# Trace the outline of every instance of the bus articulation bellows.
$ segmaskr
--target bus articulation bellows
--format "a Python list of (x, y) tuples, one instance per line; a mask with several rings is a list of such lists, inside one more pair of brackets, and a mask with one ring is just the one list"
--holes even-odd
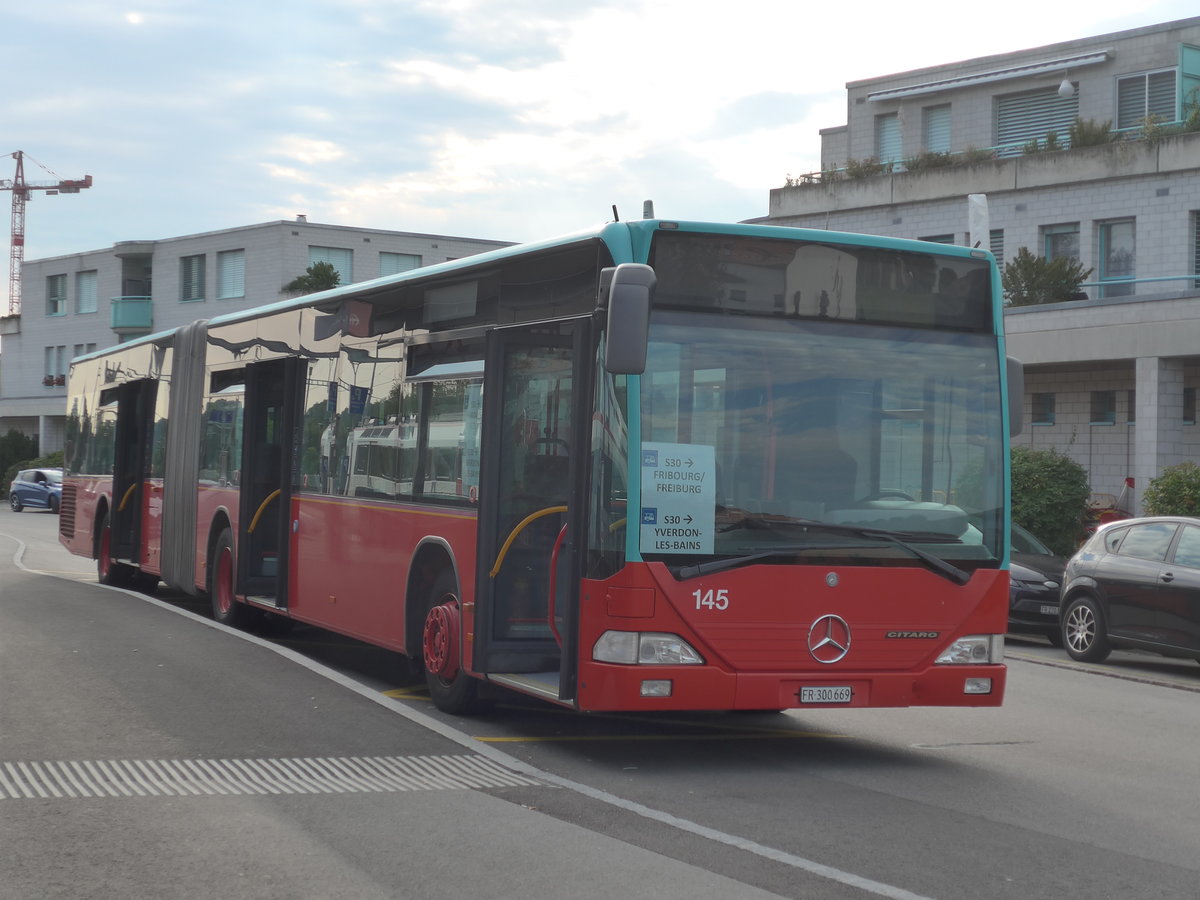
[(1003, 637), (1008, 607), (1008, 437), (1019, 427), (1020, 369), (1004, 355), (998, 268), (985, 251), (878, 237), (775, 227), (644, 220), (502, 250), (200, 321), (76, 359), (71, 366), (60, 539), (72, 552), (96, 559), (101, 582), (138, 588), (159, 583), (210, 599), (216, 619), (240, 627), (266, 615), (294, 618), (405, 654), (423, 665), (433, 701), (443, 710), (465, 713), (500, 686), (580, 710), (753, 709), (1000, 705), (1004, 691)]

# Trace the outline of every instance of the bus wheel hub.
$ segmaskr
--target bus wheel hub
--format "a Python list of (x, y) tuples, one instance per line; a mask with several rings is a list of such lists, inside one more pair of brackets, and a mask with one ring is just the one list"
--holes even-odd
[(445, 603), (432, 608), (427, 615), (423, 635), (423, 652), (425, 666), (428, 672), (446, 680), (452, 679), (457, 673), (459, 668), (459, 611), (457, 603)]

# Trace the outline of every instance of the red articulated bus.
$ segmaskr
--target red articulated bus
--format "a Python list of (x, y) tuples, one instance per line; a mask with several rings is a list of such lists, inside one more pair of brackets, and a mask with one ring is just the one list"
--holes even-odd
[(60, 541), (74, 553), (95, 558), (102, 583), (140, 587), (165, 584), (210, 599), (216, 620), (239, 627), (265, 615), (294, 618), (405, 654), (423, 665), (433, 699), (442, 710), (464, 713), (499, 685), (579, 710), (752, 709), (1000, 705), (1004, 690), (1003, 638), (1008, 607), (1008, 438), (1020, 400), (1019, 367), (1005, 359), (997, 265), (984, 251), (895, 239), (775, 227), (644, 220), (485, 254), (213, 318), (79, 358), (71, 366)]

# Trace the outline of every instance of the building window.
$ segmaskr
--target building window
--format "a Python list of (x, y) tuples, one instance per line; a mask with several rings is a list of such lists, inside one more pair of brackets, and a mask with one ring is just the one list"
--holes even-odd
[(347, 249), (313, 246), (309, 246), (309, 266), (322, 261), (332, 265), (339, 275), (339, 284), (345, 285), (353, 282), (353, 250)]
[(203, 300), (205, 296), (205, 255), (200, 255), (181, 257), (181, 288), (180, 299), (185, 302)]
[(926, 151), (933, 153), (948, 153), (951, 149), (951, 108), (949, 104), (930, 107), (923, 109), (923, 144)]
[(1101, 223), (1099, 227), (1099, 279), (1102, 283), (1100, 291), (1100, 298), (1131, 296), (1134, 292), (1133, 280), (1136, 270), (1135, 222), (1133, 218)]
[(379, 276), (393, 275), (421, 267), (421, 255), (386, 252), (379, 252)]
[(85, 343), (75, 344), (73, 348), (72, 358), (76, 358), (93, 352), (97, 349), (97, 344), (93, 342), (89, 343)]
[(1066, 258), (1078, 261), (1080, 257), (1080, 245), (1079, 241), (1080, 229), (1079, 222), (1042, 226), (1043, 250), (1043, 256), (1049, 261), (1060, 258)]
[[(1191, 256), (1191, 268), (1193, 274), (1200, 276), (1200, 211), (1195, 211), (1191, 213), (1192, 227)], [(1200, 289), (1200, 279), (1194, 281), (1192, 287), (1195, 289)]]
[(1185, 425), (1195, 425), (1196, 421), (1196, 387), (1186, 387), (1183, 389), (1182, 408), (1182, 423)]
[(65, 377), (67, 369), (66, 345), (46, 346), (44, 350), (44, 371), (43, 384), (47, 386), (61, 385), (65, 384)]
[(240, 298), (245, 296), (245, 279), (244, 250), (237, 250), (217, 252), (217, 299), (225, 299)]
[(1127, 414), (1126, 423), (1133, 426), (1136, 422), (1136, 390), (1131, 389), (1126, 392), (1127, 404)]
[(95, 313), (97, 309), (97, 271), (76, 272), (76, 313)]
[(1149, 116), (1159, 122), (1176, 122), (1176, 69), (1163, 70), (1118, 78), (1117, 103), (1117, 128), (1132, 128), (1142, 125)]
[(1092, 391), (1090, 407), (1090, 425), (1114, 425), (1116, 421), (1116, 391)]
[(1079, 96), (1077, 92), (1065, 98), (1059, 96), (1057, 85), (1037, 90), (995, 97), (996, 147), (999, 156), (1012, 156), (1021, 154), (1034, 139), (1044, 146), (1048, 134), (1054, 133), (1060, 146), (1064, 145), (1070, 128), (1078, 115)]
[(1004, 229), (991, 229), (989, 233), (989, 249), (1002, 270), (1004, 266)]
[(892, 163), (902, 158), (902, 138), (899, 119), (897, 113), (875, 116), (875, 146), (877, 159), (882, 163)]
[(1055, 395), (1052, 391), (1044, 393), (1033, 393), (1032, 398), (1032, 425), (1055, 425)]
[(56, 316), (65, 315), (66, 309), (67, 275), (63, 274), (47, 276), (46, 307), (46, 316)]

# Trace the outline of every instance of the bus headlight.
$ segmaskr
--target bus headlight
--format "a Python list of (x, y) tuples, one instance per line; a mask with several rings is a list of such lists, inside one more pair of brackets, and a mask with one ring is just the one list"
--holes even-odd
[(936, 664), (960, 665), (1000, 664), (1004, 657), (1004, 636), (1000, 634), (964, 636), (956, 640), (941, 653), (936, 660)]
[(677, 635), (667, 633), (614, 631), (610, 630), (602, 634), (593, 647), (593, 657), (595, 661), (634, 665), (680, 665), (703, 664), (704, 660), (693, 647)]

